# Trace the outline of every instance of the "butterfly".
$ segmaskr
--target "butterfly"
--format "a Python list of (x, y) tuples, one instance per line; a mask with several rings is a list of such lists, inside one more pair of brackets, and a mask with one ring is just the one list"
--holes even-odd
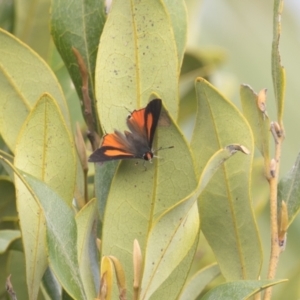
[[(112, 133), (104, 135), (101, 147), (95, 150), (89, 158), (89, 162), (102, 162), (123, 159), (142, 159), (146, 161), (151, 161), (154, 155), (152, 147), (153, 141), (161, 110), (162, 104), (161, 99), (155, 99), (150, 101), (146, 107), (138, 110), (134, 110), (127, 118), (127, 125), (130, 131), (124, 131), (124, 134), (117, 130)], [(167, 147), (172, 149), (173, 147)]]

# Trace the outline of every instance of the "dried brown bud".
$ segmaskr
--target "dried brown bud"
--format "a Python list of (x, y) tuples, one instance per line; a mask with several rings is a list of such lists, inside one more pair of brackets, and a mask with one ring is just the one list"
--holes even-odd
[(266, 95), (267, 89), (264, 89), (260, 91), (257, 96), (257, 105), (260, 111), (263, 113), (264, 117), (268, 117), (266, 110)]

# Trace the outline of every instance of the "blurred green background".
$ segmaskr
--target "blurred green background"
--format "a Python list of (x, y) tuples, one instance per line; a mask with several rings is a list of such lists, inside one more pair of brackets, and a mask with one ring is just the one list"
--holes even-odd
[[(239, 94), (240, 84), (248, 84), (257, 92), (264, 88), (268, 88), (267, 99), (267, 109), (271, 121), (276, 119), (276, 115), (271, 72), (271, 49), (273, 29), (272, 19), (273, 15), (273, 1), (239, 1), (225, 0), (221, 1), (201, 0), (189, 0), (187, 2), (190, 21), (189, 28), (188, 47), (200, 47), (207, 50), (216, 48), (224, 50), (225, 60), (209, 79), (224, 95), (235, 103), (240, 109)], [(289, 0), (284, 3), (282, 19), (282, 32), (280, 44), (282, 63), (286, 70), (286, 101), (284, 117), (284, 122), (286, 133), (286, 139), (284, 143), (281, 168), (281, 175), (285, 174), (292, 166), (300, 148), (300, 139), (296, 133), (300, 125), (300, 89), (299, 85), (300, 49), (300, 2), (296, 0)]]

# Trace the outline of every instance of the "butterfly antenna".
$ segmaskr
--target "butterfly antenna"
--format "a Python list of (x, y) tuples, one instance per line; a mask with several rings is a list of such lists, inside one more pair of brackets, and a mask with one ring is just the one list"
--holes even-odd
[[(169, 149), (174, 148), (174, 146), (170, 146), (168, 147), (161, 147), (153, 151), (153, 153), (155, 153), (161, 150)], [(157, 156), (153, 156), (156, 157), (157, 159)]]
[[(153, 151), (153, 154), (161, 150), (169, 149), (174, 148), (174, 146), (171, 146), (167, 147), (161, 147)], [(153, 155), (154, 158), (156, 158), (160, 159), (162, 157), (156, 156), (158, 155)]]
[(128, 118), (132, 115), (132, 111), (126, 107), (124, 107), (126, 111), (127, 109), (128, 114), (129, 113), (127, 117)]
[(146, 162), (145, 160), (143, 163), (144, 171), (147, 171)]

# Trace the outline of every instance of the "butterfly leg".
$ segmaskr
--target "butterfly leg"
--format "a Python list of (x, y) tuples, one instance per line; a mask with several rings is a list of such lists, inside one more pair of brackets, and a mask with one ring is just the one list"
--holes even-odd
[(145, 171), (147, 171), (146, 162), (146, 161), (143, 162), (144, 170)]

